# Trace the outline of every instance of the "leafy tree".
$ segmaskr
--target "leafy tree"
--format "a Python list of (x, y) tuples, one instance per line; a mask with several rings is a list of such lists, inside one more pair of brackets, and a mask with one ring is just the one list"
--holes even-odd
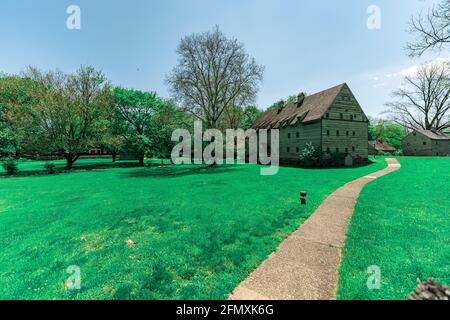
[(30, 91), (34, 85), (32, 82), (17, 76), (0, 75), (0, 155), (17, 155), (23, 148), (23, 139), (25, 128), (19, 125), (17, 120), (19, 119), (20, 113), (20, 109), (31, 104), (33, 100)]
[(371, 119), (369, 126), (369, 140), (376, 140), (385, 141), (398, 150), (402, 149), (402, 142), (405, 135), (405, 128), (388, 120), (379, 119)]
[(255, 101), (259, 86), (263, 78), (264, 67), (258, 65), (255, 60), (246, 53), (243, 44), (234, 39), (227, 38), (217, 27), (213, 31), (200, 34), (192, 34), (182, 39), (177, 50), (179, 61), (167, 80), (170, 86), (174, 98), (181, 103), (183, 108), (205, 123), (208, 128), (217, 128), (222, 114), (233, 106), (243, 106)]
[(23, 109), (20, 115), (22, 124), (28, 128), (26, 139), (27, 144), (26, 149), (38, 153), (60, 153), (66, 160), (66, 169), (70, 169), (81, 154), (87, 152), (90, 148), (99, 146), (108, 134), (109, 130), (108, 126), (111, 115), (111, 94), (109, 85), (103, 73), (91, 67), (81, 66), (74, 74), (66, 74), (58, 70), (54, 71), (44, 72), (30, 66), (23, 76), (36, 84), (31, 92), (33, 99), (31, 106)]
[(157, 96), (155, 92), (145, 92), (136, 90), (117, 87), (113, 90), (116, 110), (120, 118), (120, 131), (126, 145), (133, 150), (139, 153), (139, 164), (144, 165), (145, 154), (157, 146), (160, 139), (160, 131), (161, 127), (157, 120), (157, 116), (164, 107), (163, 100)]
[(249, 129), (254, 123), (257, 119), (262, 113), (261, 109), (260, 111), (256, 106), (248, 106), (244, 108), (243, 112), (243, 116), (241, 120), (241, 128), (245, 130)]
[(219, 128), (224, 130), (227, 129), (238, 129), (238, 128), (246, 130), (250, 128), (256, 120), (261, 114), (261, 111), (257, 107), (253, 106), (242, 107), (236, 106), (230, 106), (224, 113), (220, 121)]

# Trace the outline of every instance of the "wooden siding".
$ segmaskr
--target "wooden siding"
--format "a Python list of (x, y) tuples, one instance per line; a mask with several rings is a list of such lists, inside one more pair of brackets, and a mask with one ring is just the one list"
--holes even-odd
[[(332, 120), (324, 119), (322, 127), (322, 151), (327, 153), (328, 149), (331, 152), (346, 153), (364, 158), (368, 158), (368, 122)], [(339, 131), (339, 136), (337, 132), (337, 131)]]
[(450, 156), (450, 140), (433, 140), (426, 136), (420, 133), (416, 132), (412, 132), (405, 137), (403, 141), (403, 154), (406, 156)]
[(344, 88), (328, 110), (322, 121), (322, 151), (337, 152), (337, 148), (340, 153), (348, 153), (354, 156), (358, 156), (364, 158), (368, 158), (368, 122), (366, 117), (359, 104), (349, 89)]
[(320, 147), (321, 130), (321, 126), (320, 121), (312, 123), (285, 127), (280, 129), (280, 159), (291, 160), (298, 160), (301, 152), (309, 142), (318, 147)]

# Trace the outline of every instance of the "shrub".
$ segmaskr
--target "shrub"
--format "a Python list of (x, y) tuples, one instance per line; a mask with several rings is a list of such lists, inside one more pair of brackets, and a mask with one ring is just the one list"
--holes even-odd
[(44, 167), (46, 171), (48, 174), (52, 174), (56, 173), (55, 164), (51, 163), (46, 163)]
[(300, 155), (300, 161), (303, 165), (308, 167), (319, 166), (322, 158), (321, 151), (316, 148), (312, 143), (308, 143)]
[(17, 165), (17, 163), (13, 160), (9, 159), (11, 160), (8, 160), (4, 161), (2, 165), (8, 176), (9, 175), (14, 175), (18, 173), (19, 171)]
[(327, 153), (323, 154), (321, 161), (321, 164), (325, 167), (334, 167), (341, 166), (343, 163), (344, 162), (343, 155), (338, 153), (333, 152), (331, 153)]

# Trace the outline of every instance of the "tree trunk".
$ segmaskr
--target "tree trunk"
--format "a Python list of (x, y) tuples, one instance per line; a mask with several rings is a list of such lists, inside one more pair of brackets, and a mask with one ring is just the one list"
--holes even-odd
[(143, 153), (141, 153), (139, 160), (139, 164), (140, 166), (144, 166), (144, 162), (145, 154)]
[(115, 163), (116, 162), (116, 158), (117, 154), (116, 153), (112, 153), (112, 162)]
[(73, 164), (75, 163), (79, 156), (78, 155), (68, 154), (69, 155), (65, 156), (66, 160), (66, 170), (71, 170), (73, 168)]

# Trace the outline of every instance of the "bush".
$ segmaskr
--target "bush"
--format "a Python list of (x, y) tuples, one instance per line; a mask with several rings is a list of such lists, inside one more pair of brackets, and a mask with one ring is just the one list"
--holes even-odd
[(48, 174), (52, 174), (56, 173), (55, 164), (51, 163), (46, 163), (44, 167), (46, 171)]
[(305, 166), (310, 167), (319, 166), (321, 162), (322, 154), (321, 156), (321, 151), (316, 148), (312, 143), (308, 143), (300, 155), (300, 162)]
[(5, 160), (2, 165), (8, 176), (9, 175), (14, 175), (18, 173), (19, 171), (17, 165), (17, 163), (13, 160)]
[(321, 165), (325, 167), (335, 167), (340, 166), (343, 164), (344, 160), (344, 156), (345, 155), (333, 152), (331, 153), (327, 153), (323, 154), (321, 161)]

